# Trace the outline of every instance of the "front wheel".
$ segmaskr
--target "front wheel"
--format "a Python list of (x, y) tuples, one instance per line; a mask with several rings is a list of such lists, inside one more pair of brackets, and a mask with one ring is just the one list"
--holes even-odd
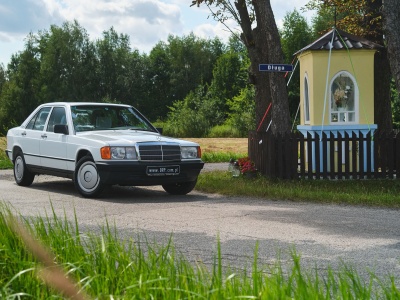
[(100, 177), (96, 165), (93, 160), (91, 156), (87, 155), (80, 159), (77, 163), (74, 175), (74, 182), (77, 189), (79, 193), (83, 196), (88, 198), (97, 196), (103, 190), (104, 186), (101, 182)]
[(18, 151), (14, 160), (14, 167), (13, 169), (14, 173), (14, 177), (17, 184), (21, 186), (30, 186), (32, 183), (34, 179), (35, 174), (30, 172), (27, 168), (25, 162), (23, 155), (21, 151)]
[(179, 183), (166, 184), (162, 185), (163, 189), (168, 193), (174, 195), (185, 195), (191, 192), (194, 188), (197, 182), (197, 180), (194, 181)]

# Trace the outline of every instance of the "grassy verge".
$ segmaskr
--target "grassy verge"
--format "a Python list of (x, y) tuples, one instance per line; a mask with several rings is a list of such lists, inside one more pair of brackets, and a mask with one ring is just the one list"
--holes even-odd
[[(323, 274), (302, 270), (299, 256), (292, 253), (292, 262), (285, 266), (280, 263), (268, 268), (257, 264), (258, 248), (255, 244), (254, 261), (250, 271), (238, 272), (223, 266), (220, 244), (218, 246), (214, 265), (209, 269), (199, 263), (195, 265), (190, 263), (174, 249), (172, 240), (166, 245), (141, 244), (140, 240), (121, 241), (118, 237), (116, 231), (107, 225), (102, 228), (101, 234), (80, 233), (77, 220), (72, 224), (54, 214), (49, 218), (22, 219), (22, 224), (27, 230), (20, 230), (9, 208), (0, 204), (0, 299), (54, 299), (73, 296), (80, 290), (80, 296), (73, 299), (232, 299), (236, 298), (255, 299), (399, 299), (400, 291), (391, 277), (380, 279), (371, 274), (369, 280), (362, 279), (355, 271), (345, 267), (337, 271), (329, 270)], [(37, 241), (45, 245), (47, 249), (42, 247)], [(63, 274), (68, 274), (67, 280)]]
[(0, 169), (9, 169), (13, 167), (12, 163), (6, 155), (5, 153), (6, 145), (6, 138), (4, 137), (0, 137)]
[(231, 158), (232, 159), (236, 160), (247, 155), (246, 153), (236, 153), (216, 152), (204, 152), (202, 155), (202, 160), (206, 163), (212, 163), (229, 162)]
[(225, 195), (246, 196), (258, 197), (270, 199), (287, 199), (293, 201), (301, 201), (358, 205), (378, 206), (394, 208), (400, 208), (400, 180), (343, 180), (339, 181), (319, 180), (271, 180), (261, 176), (254, 179), (248, 179), (241, 176), (235, 179), (228, 171), (216, 171), (214, 172), (204, 172), (200, 174), (196, 188), (197, 190), (209, 193), (217, 193)]

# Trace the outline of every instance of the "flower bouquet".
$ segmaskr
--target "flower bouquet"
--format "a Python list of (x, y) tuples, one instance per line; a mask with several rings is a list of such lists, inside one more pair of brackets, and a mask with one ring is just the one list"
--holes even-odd
[(335, 91), (333, 95), (336, 107), (338, 108), (347, 106), (347, 102), (349, 98), (351, 90), (351, 87), (346, 85), (344, 88), (340, 85), (339, 86)]
[(242, 174), (248, 177), (255, 177), (257, 174), (257, 170), (253, 161), (251, 161), (249, 157), (243, 157), (245, 158), (240, 158), (237, 160), (240, 170), (241, 174)]

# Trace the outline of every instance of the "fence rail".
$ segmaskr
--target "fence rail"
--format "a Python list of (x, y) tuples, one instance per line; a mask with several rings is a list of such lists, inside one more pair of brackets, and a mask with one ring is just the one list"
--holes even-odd
[(307, 178), (320, 179), (345, 179), (400, 178), (397, 174), (400, 170), (400, 133), (376, 131), (372, 137), (371, 133), (364, 134), (360, 131), (353, 131), (350, 136), (347, 132), (328, 132), (308, 134), (305, 138), (302, 133), (294, 133), (276, 136), (271, 133), (261, 133), (253, 131), (249, 133), (248, 151), (249, 156), (255, 163), (257, 168), (263, 175), (285, 179)]

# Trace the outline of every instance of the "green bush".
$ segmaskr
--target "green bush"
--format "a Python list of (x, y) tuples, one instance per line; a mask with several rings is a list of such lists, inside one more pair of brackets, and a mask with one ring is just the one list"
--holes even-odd
[(195, 91), (188, 94), (184, 100), (180, 101), (175, 101), (168, 114), (168, 119), (165, 125), (164, 131), (166, 135), (169, 135), (177, 137), (206, 137), (212, 125), (212, 120), (216, 119), (215, 114), (212, 115), (213, 110), (209, 103), (203, 101), (204, 93), (204, 87), (200, 86)]
[(159, 128), (164, 128), (166, 124), (166, 122), (159, 120), (158, 120), (154, 122), (151, 122), (154, 127)]
[(176, 137), (203, 137), (207, 135), (210, 127), (208, 119), (203, 114), (199, 113), (192, 109), (186, 106), (183, 101), (177, 101), (171, 109), (168, 120), (165, 124), (164, 130), (164, 134)]
[(229, 117), (226, 123), (237, 129), (241, 137), (247, 136), (249, 130), (254, 130), (256, 125), (255, 122), (255, 92), (253, 87), (249, 87), (242, 90), (239, 96), (235, 97), (231, 100), (228, 100), (228, 102), (230, 109)]
[(211, 128), (210, 132), (208, 135), (209, 138), (236, 138), (243, 137), (236, 128), (232, 127), (233, 126), (226, 124), (222, 124), (224, 125), (218, 125)]

